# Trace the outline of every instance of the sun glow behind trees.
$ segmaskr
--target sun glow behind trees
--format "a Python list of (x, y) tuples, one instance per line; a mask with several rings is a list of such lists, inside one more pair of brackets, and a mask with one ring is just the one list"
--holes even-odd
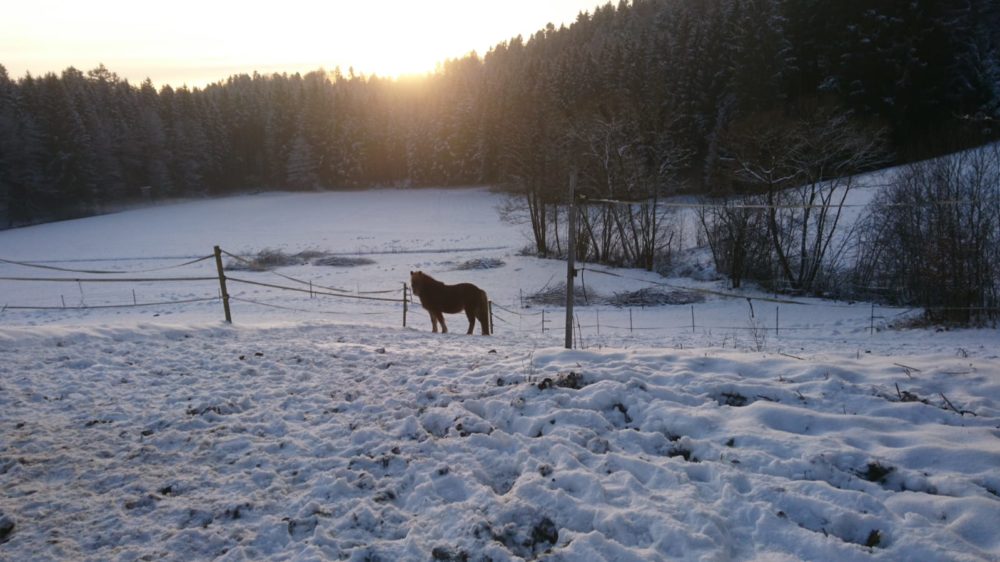
[(320, 3), (290, 0), (281, 3), (177, 0), (166, 9), (151, 10), (146, 4), (117, 0), (82, 3), (41, 0), (6, 7), (0, 27), (0, 61), (13, 77), (59, 72), (71, 66), (85, 71), (103, 64), (136, 85), (148, 77), (158, 86), (166, 85), (199, 87), (241, 73), (303, 73), (322, 68), (392, 77), (433, 71), (438, 63), (476, 51), (482, 56), (491, 46), (521, 34), (527, 36), (551, 22), (557, 26), (572, 23), (580, 12), (593, 11), (599, 0), (508, 0), (502, 3), (461, 0), (333, 2)]

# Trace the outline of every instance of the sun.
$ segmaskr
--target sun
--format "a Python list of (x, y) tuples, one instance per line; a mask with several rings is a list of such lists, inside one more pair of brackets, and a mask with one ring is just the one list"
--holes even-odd
[(340, 67), (345, 73), (349, 67), (360, 73), (389, 77), (432, 72), (438, 64), (448, 59), (461, 57), (478, 48), (484, 40), (469, 24), (475, 20), (465, 2), (443, 2), (451, 8), (428, 12), (419, 2), (398, 2), (387, 12), (384, 4), (365, 2), (353, 7), (330, 12), (328, 21), (339, 22), (329, 27), (321, 24), (303, 24), (290, 31), (284, 41), (271, 43), (285, 53), (285, 61), (307, 58), (309, 62), (328, 68)]
[(353, 52), (351, 57), (338, 64), (345, 74), (350, 67), (360, 74), (396, 78), (406, 75), (426, 74), (433, 71), (438, 60), (441, 56), (440, 51), (435, 52), (428, 48), (398, 49), (396, 45), (384, 44), (370, 44)]

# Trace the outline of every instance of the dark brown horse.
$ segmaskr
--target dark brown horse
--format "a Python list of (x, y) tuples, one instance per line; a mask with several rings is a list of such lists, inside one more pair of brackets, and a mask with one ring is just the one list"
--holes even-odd
[(442, 334), (448, 332), (443, 313), (453, 314), (465, 311), (470, 323), (467, 334), (472, 334), (477, 318), (480, 323), (483, 335), (491, 334), (489, 319), (489, 302), (486, 292), (471, 283), (462, 283), (454, 285), (448, 285), (436, 280), (420, 271), (411, 271), (411, 285), (414, 294), (420, 298), (421, 304), (430, 314), (433, 332), (437, 332), (440, 322)]

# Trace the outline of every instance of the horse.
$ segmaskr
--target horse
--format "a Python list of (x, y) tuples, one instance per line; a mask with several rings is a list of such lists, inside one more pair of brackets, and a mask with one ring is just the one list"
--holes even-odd
[(455, 314), (464, 310), (470, 323), (467, 334), (472, 334), (478, 318), (483, 335), (490, 335), (489, 304), (487, 293), (472, 283), (462, 283), (454, 285), (448, 285), (436, 280), (421, 271), (410, 271), (413, 294), (420, 298), (422, 307), (428, 311), (432, 322), (432, 331), (436, 333), (440, 322), (442, 334), (448, 332), (443, 313)]

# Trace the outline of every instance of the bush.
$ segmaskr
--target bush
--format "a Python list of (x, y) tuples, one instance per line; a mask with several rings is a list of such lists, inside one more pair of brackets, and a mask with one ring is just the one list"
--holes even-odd
[(887, 190), (873, 201), (860, 230), (858, 258), (854, 270), (854, 285), (861, 287), (875, 287), (893, 304), (914, 305), (925, 308), (927, 316), (934, 321), (974, 324), (997, 318), (1000, 295), (1000, 146), (994, 145), (907, 166), (900, 171)]

